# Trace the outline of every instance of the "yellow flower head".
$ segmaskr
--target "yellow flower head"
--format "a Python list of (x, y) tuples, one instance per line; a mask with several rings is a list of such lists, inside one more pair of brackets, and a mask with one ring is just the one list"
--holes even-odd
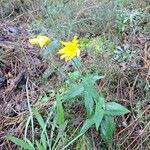
[(45, 46), (46, 45), (48, 45), (51, 41), (51, 39), (47, 36), (43, 36), (39, 35), (39, 36), (36, 37), (38, 38), (29, 39), (29, 42), (34, 45), (39, 45), (41, 48)]
[(64, 48), (60, 49), (58, 53), (59, 54), (61, 54), (60, 59), (65, 59), (65, 61), (68, 61), (72, 59), (77, 56), (78, 58), (80, 54), (79, 46), (77, 38), (77, 36), (74, 36), (73, 40), (68, 42), (62, 42), (61, 40), (61, 42), (64, 46)]

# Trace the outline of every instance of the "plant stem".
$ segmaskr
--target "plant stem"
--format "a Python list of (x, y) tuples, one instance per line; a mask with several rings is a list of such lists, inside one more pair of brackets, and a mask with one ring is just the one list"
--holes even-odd
[(76, 69), (82, 74), (82, 72), (80, 68), (79, 68), (77, 64), (73, 59), (72, 61)]
[(60, 150), (64, 150), (74, 142), (84, 134), (82, 133), (77, 136), (65, 146)]
[(29, 80), (27, 77), (26, 86), (26, 90), (27, 102), (30, 116), (31, 121), (32, 133), (32, 143), (34, 143), (34, 128), (33, 115), (30, 103), (30, 101), (28, 89), (28, 80)]

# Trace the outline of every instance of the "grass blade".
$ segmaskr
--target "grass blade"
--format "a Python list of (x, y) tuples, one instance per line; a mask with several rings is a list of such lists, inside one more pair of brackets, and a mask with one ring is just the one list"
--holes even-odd
[(6, 138), (7, 139), (14, 143), (15, 144), (27, 150), (34, 150), (34, 148), (29, 144), (22, 140), (10, 135), (7, 135)]

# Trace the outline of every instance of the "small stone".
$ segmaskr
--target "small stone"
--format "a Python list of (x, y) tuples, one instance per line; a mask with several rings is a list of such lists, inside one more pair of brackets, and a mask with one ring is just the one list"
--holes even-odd
[(8, 27), (8, 31), (11, 33), (19, 34), (18, 33), (18, 29), (14, 27)]

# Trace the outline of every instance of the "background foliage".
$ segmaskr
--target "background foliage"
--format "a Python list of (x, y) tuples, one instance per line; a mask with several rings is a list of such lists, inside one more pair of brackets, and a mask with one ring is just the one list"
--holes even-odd
[[(150, 89), (150, 79), (149, 74), (150, 66), (149, 45), (150, 13), (150, 4), (149, 0), (68, 0), (28, 0), (24, 1), (20, 0), (1, 0), (0, 3), (0, 100), (0, 118), (2, 122), (0, 126), (0, 148), (16, 149), (17, 144), (30, 149), (46, 149), (47, 146), (51, 149), (74, 149), (78, 150), (83, 149), (149, 149), (149, 140), (150, 136), (149, 125), (149, 115), (150, 109), (149, 105)], [(76, 33), (79, 37), (81, 53), (81, 59), (76, 61), (78, 68), (83, 67), (83, 76), (86, 73), (90, 74), (95, 78), (87, 77), (83, 78), (79, 71), (75, 71), (76, 65), (66, 64), (58, 59), (58, 55), (50, 55), (57, 50), (59, 40), (70, 40)], [(37, 47), (32, 47), (28, 42), (28, 38), (42, 33), (48, 35), (55, 41), (42, 51)], [(101, 108), (97, 96), (106, 103), (106, 109)], [(16, 144), (14, 145), (4, 138), (6, 134), (10, 134), (7, 138)], [(121, 106), (123, 105), (132, 112), (126, 114), (128, 110)], [(111, 114), (122, 116), (112, 117)], [(96, 115), (98, 119), (92, 117)], [(60, 68), (59, 72), (56, 68)], [(98, 132), (95, 130), (99, 128)], [(10, 135), (14, 135), (16, 138)]]

